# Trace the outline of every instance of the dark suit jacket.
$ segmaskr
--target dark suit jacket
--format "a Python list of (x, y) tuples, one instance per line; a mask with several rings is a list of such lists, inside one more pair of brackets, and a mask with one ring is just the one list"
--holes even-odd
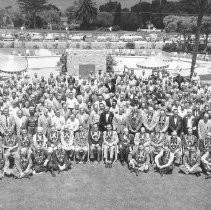
[(112, 103), (111, 105), (111, 99), (109, 98), (105, 100), (107, 106), (110, 107), (111, 107)]
[(109, 93), (115, 93), (115, 84), (111, 84), (111, 86), (110, 86), (107, 84), (109, 83), (105, 84), (105, 86), (108, 90)]
[(175, 130), (177, 131), (178, 135), (180, 135), (182, 131), (183, 126), (183, 122), (182, 117), (178, 116), (177, 117), (177, 122), (175, 125), (174, 116), (171, 116), (169, 120), (169, 130), (168, 128), (169, 134)]
[(99, 123), (99, 130), (101, 131), (105, 131), (106, 129), (106, 125), (108, 124), (112, 124), (114, 115), (112, 112), (109, 112), (109, 116), (107, 121), (106, 118), (106, 114), (104, 111), (102, 114), (101, 112)]
[[(185, 116), (183, 119), (183, 130), (184, 134), (187, 134), (188, 132), (187, 121), (188, 123), (188, 116)], [(192, 120), (192, 127), (196, 127), (196, 121), (195, 116)]]
[(115, 101), (117, 104), (117, 100), (116, 99), (112, 99), (112, 100), (109, 98), (105, 100), (107, 106), (110, 107), (112, 106), (112, 102)]

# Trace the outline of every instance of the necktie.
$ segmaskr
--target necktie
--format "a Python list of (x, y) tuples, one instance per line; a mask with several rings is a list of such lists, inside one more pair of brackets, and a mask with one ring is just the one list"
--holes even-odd
[(6, 127), (8, 127), (8, 117), (6, 115)]

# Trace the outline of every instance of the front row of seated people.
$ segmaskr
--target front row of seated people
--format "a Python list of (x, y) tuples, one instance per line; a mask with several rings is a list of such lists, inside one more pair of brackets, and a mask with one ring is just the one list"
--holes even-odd
[(13, 132), (10, 128), (2, 138), (2, 144), (0, 152), (0, 177), (9, 176), (13, 176), (17, 178), (30, 178), (31, 175), (42, 172), (50, 172), (53, 177), (56, 176), (55, 171), (60, 172), (69, 170), (71, 167), (71, 163), (74, 159), (77, 163), (81, 162), (85, 163), (88, 161), (104, 161), (106, 167), (110, 168), (115, 160), (119, 159), (122, 165), (127, 164), (129, 169), (137, 175), (140, 171), (147, 173), (152, 167), (163, 176), (163, 174), (171, 174), (175, 167), (178, 167), (180, 172), (186, 174), (194, 174), (199, 177), (202, 171), (206, 173), (206, 178), (211, 178), (211, 132), (203, 139), (198, 139), (193, 134), (192, 128), (188, 128), (188, 134), (180, 138), (174, 130), (170, 136), (156, 131), (148, 134), (143, 126), (139, 132), (134, 135), (129, 133), (128, 129), (124, 128), (123, 133), (118, 134), (112, 129), (112, 125), (108, 124), (105, 132), (100, 132), (98, 128), (98, 124), (94, 124), (89, 131), (80, 124), (79, 129), (76, 133), (65, 126), (63, 128), (53, 127), (47, 135), (44, 135), (43, 128), (38, 127), (36, 134), (32, 136), (28, 134), (27, 130), (23, 127), (19, 136), (13, 134)]

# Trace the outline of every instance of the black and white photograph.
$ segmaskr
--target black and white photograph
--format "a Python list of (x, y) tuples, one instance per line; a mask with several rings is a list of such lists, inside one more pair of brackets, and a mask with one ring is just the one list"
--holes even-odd
[(0, 210), (211, 210), (211, 0), (0, 0)]

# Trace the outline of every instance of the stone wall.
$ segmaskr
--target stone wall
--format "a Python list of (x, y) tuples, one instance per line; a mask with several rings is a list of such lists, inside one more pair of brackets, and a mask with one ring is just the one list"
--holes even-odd
[(106, 70), (106, 57), (108, 53), (106, 50), (70, 50), (67, 57), (67, 70), (73, 75), (78, 76), (79, 74), (79, 65), (95, 65), (95, 72), (96, 74), (98, 70), (102, 70), (104, 73)]

